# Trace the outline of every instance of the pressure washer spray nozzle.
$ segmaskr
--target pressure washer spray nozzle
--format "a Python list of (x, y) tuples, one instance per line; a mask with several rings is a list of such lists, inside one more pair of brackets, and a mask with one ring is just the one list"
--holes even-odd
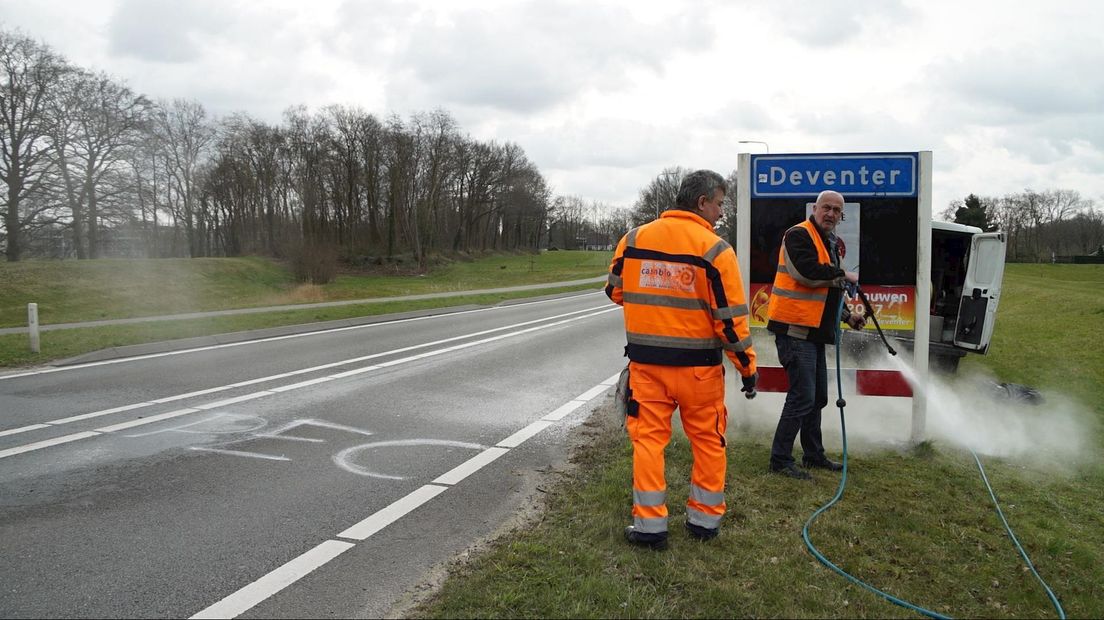
[[(851, 295), (857, 294), (865, 309), (864, 316), (872, 319), (878, 334), (889, 352), (892, 356), (896, 356), (897, 353), (888, 342), (881, 328), (876, 315), (868, 299), (860, 286), (856, 283), (846, 283), (845, 286), (848, 285), (852, 286), (854, 291)], [(848, 288), (849, 293), (852, 289)]]

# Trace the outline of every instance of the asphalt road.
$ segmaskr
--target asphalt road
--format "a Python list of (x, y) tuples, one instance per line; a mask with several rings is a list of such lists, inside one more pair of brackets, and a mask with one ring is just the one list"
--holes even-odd
[(0, 617), (376, 617), (389, 613), (404, 594), (426, 583), (428, 572), (496, 531), (529, 502), (538, 473), (563, 461), (569, 431), (612, 397), (610, 386), (624, 362), (620, 311), (599, 292), (551, 299), (144, 356), (0, 375), (0, 584)]

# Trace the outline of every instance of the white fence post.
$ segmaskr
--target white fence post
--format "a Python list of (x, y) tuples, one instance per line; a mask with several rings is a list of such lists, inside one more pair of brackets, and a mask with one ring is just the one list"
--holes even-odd
[(37, 303), (28, 303), (28, 317), (30, 344), (31, 351), (34, 353), (40, 353), (39, 327)]

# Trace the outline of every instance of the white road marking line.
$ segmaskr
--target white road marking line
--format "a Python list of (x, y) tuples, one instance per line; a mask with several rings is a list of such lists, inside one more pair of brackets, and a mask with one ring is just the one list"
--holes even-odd
[(538, 420), (525, 427), (497, 444), (498, 447), (507, 448), (513, 448), (518, 446), (547, 427), (552, 425), (552, 421)]
[(601, 385), (612, 386), (616, 385), (620, 378), (621, 370), (607, 379), (601, 382)]
[(196, 408), (185, 408), (148, 417), (108, 426), (96, 429), (96, 431), (103, 433), (108, 433), (131, 428), (164, 420), (192, 413), (200, 412), (203, 410)]
[(427, 484), (375, 513), (339, 534), (337, 537), (361, 541), (366, 539), (448, 489), (449, 487)]
[[(241, 415), (224, 412), (215, 412), (210, 415), (195, 421), (163, 429), (140, 433), (126, 434), (122, 436), (129, 438), (139, 438), (159, 434), (177, 432), (175, 433), (208, 435), (213, 434), (235, 434), (248, 432), (262, 428), (267, 425), (267, 421), (257, 416)], [(249, 420), (254, 422), (251, 428), (240, 428), (225, 430), (208, 429), (204, 430), (189, 430), (190, 427), (206, 425), (221, 419), (228, 419), (232, 422)]]
[(326, 376), (301, 382), (278, 387), (270, 388), (269, 392), (276, 393), (288, 391), (334, 380), (334, 377), (330, 376)]
[[(514, 308), (525, 305), (550, 303), (558, 300), (542, 300), (508, 305), (474, 309), (424, 317), (416, 317), (391, 321), (345, 327), (238, 342), (207, 346), (188, 349), (109, 360), (42, 369), (20, 373), (0, 375), (0, 381), (4, 380), (114, 364), (125, 363), (170, 356), (256, 344), (289, 339), (331, 334), (336, 332), (370, 328), (416, 321), (430, 320), (467, 314)], [(585, 293), (579, 297), (599, 294), (595, 293)]]
[(69, 423), (102, 416), (125, 411), (151, 406), (155, 401), (135, 403), (98, 411), (69, 417), (65, 418), (48, 421), (47, 424), (57, 425)]
[(356, 545), (343, 541), (328, 540), (274, 570), (252, 583), (192, 616), (195, 619), (234, 618), (275, 594)]
[(50, 427), (50, 424), (34, 424), (32, 425), (15, 428), (8, 430), (0, 431), (0, 437), (8, 435), (12, 435), (21, 433)]
[(600, 384), (594, 387), (593, 387), (575, 398), (574, 400), (589, 401), (605, 392), (610, 387), (607, 385)]
[(541, 419), (551, 421), (559, 421), (586, 403), (585, 401), (571, 400), (545, 416)]
[(15, 447), (0, 451), (0, 458), (4, 458), (18, 454), (43, 448), (75, 441), (101, 434), (94, 431), (86, 431), (33, 443)]
[(259, 398), (274, 394), (274, 391), (264, 390), (226, 399), (194, 406), (195, 409), (204, 410), (208, 410)]
[(335, 374), (329, 376), (330, 378), (337, 379), (345, 378), (380, 369), (380, 366), (367, 366), (365, 367), (356, 369)]
[(455, 485), (467, 477), (498, 458), (509, 451), (505, 448), (491, 447), (471, 458), (467, 461), (458, 466), (434, 480), (432, 483), (450, 485)]
[[(200, 390), (151, 400), (150, 402), (156, 404), (163, 404), (194, 397), (206, 395), (255, 383), (260, 381), (251, 380), (251, 381), (237, 383)], [(283, 377), (270, 377), (274, 379)]]
[(210, 452), (228, 455), (248, 457), (268, 460), (287, 461), (291, 461), (288, 457), (263, 454), (259, 453), (233, 450), (212, 448), (200, 447), (193, 446), (189, 449), (196, 451)]

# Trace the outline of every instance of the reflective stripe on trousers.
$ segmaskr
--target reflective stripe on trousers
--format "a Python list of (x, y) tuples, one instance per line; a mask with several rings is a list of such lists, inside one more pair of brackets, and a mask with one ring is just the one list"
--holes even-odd
[(724, 370), (722, 366), (685, 367), (664, 366), (630, 362), (630, 384), (634, 399), (639, 405), (638, 416), (627, 418), (626, 425), (633, 447), (633, 508), (634, 524), (638, 531), (650, 533), (666, 532), (668, 513), (666, 504), (665, 449), (670, 440), (673, 410), (678, 406), (683, 427), (690, 441), (693, 458), (690, 493), (687, 503), (688, 522), (708, 528), (717, 528), (725, 510), (724, 489), (726, 458), (723, 438), (727, 424), (727, 413), (724, 403)]

